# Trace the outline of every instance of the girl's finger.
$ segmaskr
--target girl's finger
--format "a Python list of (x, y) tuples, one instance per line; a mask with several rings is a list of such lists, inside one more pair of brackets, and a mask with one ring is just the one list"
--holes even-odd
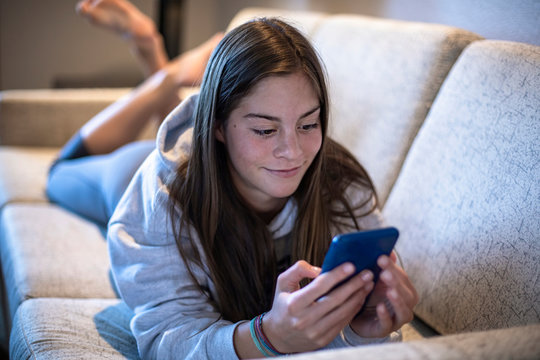
[(332, 290), (335, 286), (352, 275), (355, 270), (354, 265), (350, 263), (345, 263), (330, 271), (316, 277), (315, 280), (301, 290), (303, 296), (305, 297), (306, 301), (310, 303), (315, 301)]
[(378, 317), (379, 325), (379, 330), (381, 334), (388, 334), (393, 330), (394, 326), (393, 316), (392, 315), (384, 303), (379, 303), (376, 307), (377, 319)]
[(296, 262), (295, 264), (278, 276), (276, 287), (276, 292), (293, 292), (299, 289), (299, 285), (300, 281), (306, 278), (312, 279), (318, 276), (320, 272), (320, 268), (311, 265), (305, 261), (301, 260)]
[(418, 295), (415, 288), (407, 275), (403, 269), (394, 263), (383, 258), (379, 258), (378, 263), (382, 270), (380, 277), (388, 287), (394, 287), (399, 289), (400, 293), (404, 294), (405, 298), (407, 299), (407, 303), (411, 305), (411, 307), (417, 304), (418, 300)]
[(387, 292), (387, 296), (393, 309), (394, 316), (394, 325), (391, 330), (396, 330), (406, 323), (410, 322), (413, 318), (413, 312), (411, 306), (410, 308), (400, 295), (396, 289), (389, 289)]
[[(342, 277), (338, 277), (328, 285), (332, 287), (328, 290), (329, 286), (324, 286), (323, 290), (315, 290), (305, 288), (298, 292), (298, 295), (303, 294), (303, 290), (307, 290), (305, 295), (306, 299), (312, 298), (313, 294), (321, 294), (312, 301), (311, 305), (305, 308), (303, 316), (315, 316), (318, 318), (322, 318), (331, 314), (337, 308), (341, 307), (353, 297), (362, 303), (374, 287), (373, 278), (373, 274), (369, 271), (365, 271), (347, 280), (342, 284), (335, 288), (336, 282), (342, 281)], [(318, 285), (313, 283), (308, 286), (314, 285), (314, 289)]]
[(352, 320), (361, 309), (367, 296), (373, 288), (373, 282), (370, 282), (343, 301), (336, 301), (337, 299), (330, 296), (322, 298), (318, 303), (328, 302), (333, 304), (331, 310), (322, 317), (320, 321), (314, 324), (313, 327), (315, 332), (330, 328), (335, 328), (339, 327), (339, 331)]
[(380, 278), (385, 284), (389, 289), (393, 289), (397, 291), (400, 295), (411, 308), (415, 306), (417, 302), (417, 295), (415, 290), (410, 283), (406, 281), (402, 278), (397, 276), (399, 275), (392, 272), (387, 269), (380, 274)]

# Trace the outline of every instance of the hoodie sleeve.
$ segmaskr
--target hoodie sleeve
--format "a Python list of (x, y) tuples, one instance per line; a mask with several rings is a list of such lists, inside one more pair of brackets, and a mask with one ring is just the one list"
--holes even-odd
[(233, 335), (237, 325), (222, 319), (214, 304), (211, 292), (212, 284), (204, 269), (194, 268), (194, 275), (206, 290), (203, 294), (193, 282), (180, 255), (169, 225), (168, 204), (168, 191), (162, 180), (166, 178), (161, 159), (155, 150), (139, 169), (119, 204), (109, 224), (108, 237), (108, 244), (113, 275), (122, 298), (135, 314), (131, 322), (131, 329), (136, 339), (139, 352), (143, 359), (209, 359), (233, 359), (237, 358), (233, 343)]

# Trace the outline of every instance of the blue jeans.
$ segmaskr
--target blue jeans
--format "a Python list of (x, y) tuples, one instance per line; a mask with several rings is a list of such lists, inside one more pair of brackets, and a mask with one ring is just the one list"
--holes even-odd
[[(101, 155), (91, 155), (85, 156), (84, 151), (79, 151), (76, 158), (63, 157), (62, 151), (59, 158), (50, 169), (46, 191), (50, 200), (73, 212), (83, 216), (97, 223), (102, 226), (106, 226), (120, 199), (136, 171), (145, 159), (155, 148), (155, 140), (134, 142), (126, 145), (109, 154)], [(84, 148), (81, 142), (80, 147)]]

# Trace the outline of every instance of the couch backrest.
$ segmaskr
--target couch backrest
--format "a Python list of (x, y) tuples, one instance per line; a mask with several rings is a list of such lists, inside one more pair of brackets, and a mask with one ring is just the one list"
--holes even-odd
[(382, 204), (386, 201), (411, 144), (429, 109), (445, 77), (461, 52), (470, 42), (481, 38), (467, 31), (442, 25), (398, 21), (353, 15), (336, 15), (324, 19), (315, 31), (313, 40), (326, 64), (328, 71), (331, 102), (331, 136), (351, 150), (365, 167), (373, 179)]
[(369, 172), (374, 182), (383, 205), (398, 174), (411, 143), (426, 115), (446, 75), (465, 46), (481, 37), (467, 31), (442, 25), (398, 21), (355, 15), (331, 15), (323, 13), (288, 11), (259, 8), (250, 8), (242, 11), (232, 20), (229, 29), (252, 18), (262, 16), (279, 16), (301, 29), (312, 41), (320, 53), (328, 71), (331, 106), (331, 124), (330, 135), (351, 150)]
[(260, 17), (276, 17), (281, 18), (300, 30), (309, 38), (310, 38), (320, 22), (324, 20), (329, 15), (322, 12), (299, 11), (279, 9), (265, 8), (249, 7), (238, 12), (230, 22), (227, 31), (228, 31), (252, 19)]
[(109, 89), (44, 89), (6, 90), (0, 92), (0, 146), (33, 146), (60, 147), (85, 123), (92, 117), (122, 96), (128, 93), (129, 89), (125, 88)]
[(462, 54), (443, 85), (424, 124), (414, 142), (384, 210), (387, 221), (401, 230), (401, 236), (397, 246), (406, 270), (419, 290), (420, 302), (416, 309), (418, 315), (442, 334), (527, 324), (540, 322), (540, 48), (530, 45), (497, 41), (480, 41), (472, 44)]

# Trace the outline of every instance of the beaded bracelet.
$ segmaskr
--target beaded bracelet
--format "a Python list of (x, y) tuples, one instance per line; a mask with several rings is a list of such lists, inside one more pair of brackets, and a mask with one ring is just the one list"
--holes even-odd
[(270, 357), (284, 355), (288, 355), (280, 352), (276, 349), (272, 345), (268, 339), (265, 335), (262, 328), (262, 322), (263, 318), (266, 313), (264, 313), (252, 319), (250, 323), (250, 330), (251, 336), (258, 350), (266, 357)]

